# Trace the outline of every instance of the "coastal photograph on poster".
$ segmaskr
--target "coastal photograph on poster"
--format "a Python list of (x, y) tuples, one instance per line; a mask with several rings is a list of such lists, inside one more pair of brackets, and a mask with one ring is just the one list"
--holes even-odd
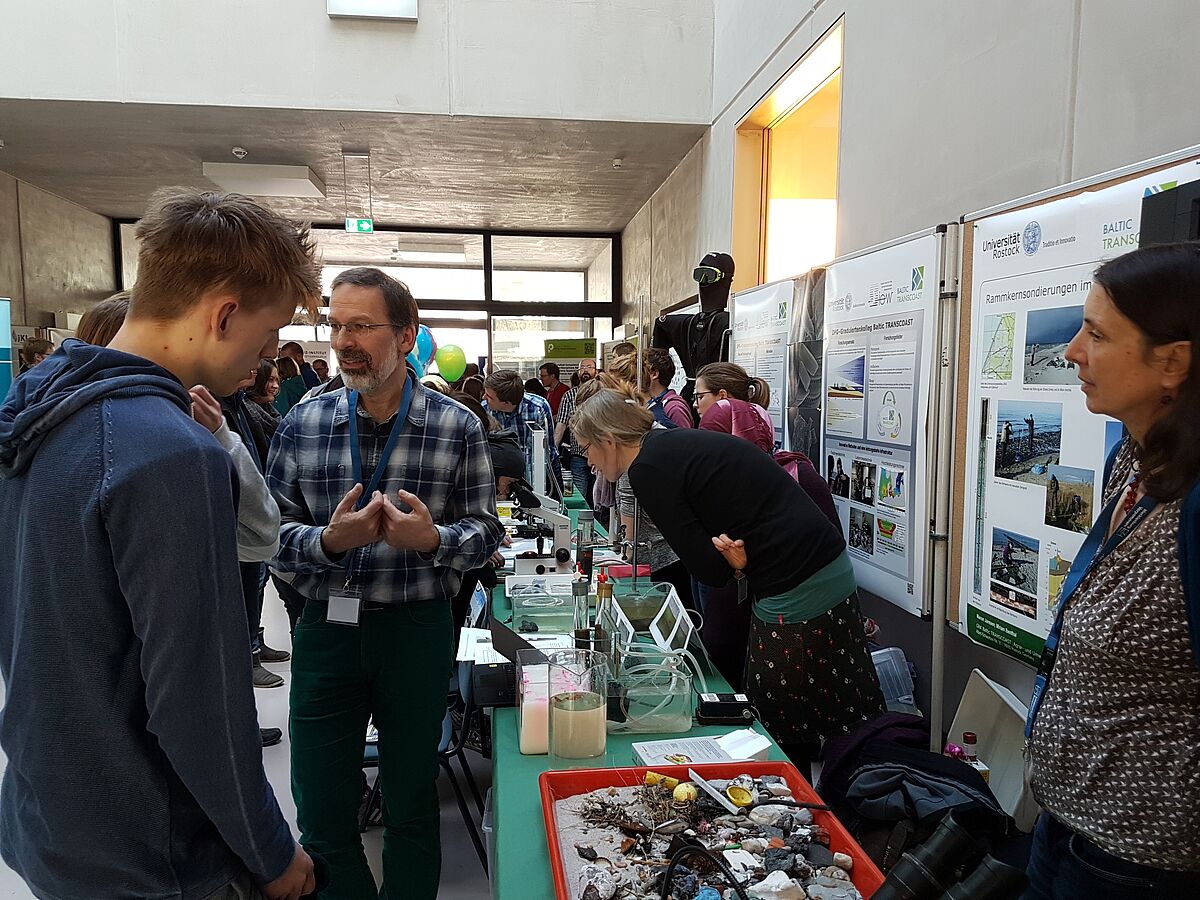
[(865, 354), (861, 348), (851, 348), (850, 350), (830, 351), (826, 362), (829, 368), (828, 385), (826, 392), (826, 431), (833, 434), (862, 438), (864, 431), (865, 397)]
[(1036, 593), (1038, 582), (1038, 562), (1040, 551), (1040, 542), (1033, 538), (999, 527), (993, 527), (992, 536), (991, 579), (1026, 592)]
[(1085, 534), (1090, 530), (1094, 516), (1094, 506), (1093, 502), (1095, 474), (1093, 470), (1054, 465), (1048, 466), (1046, 485), (1045, 525)]
[(1001, 400), (998, 404), (996, 431), (996, 448), (994, 474), (998, 478), (1037, 483), (1043, 480), (1050, 465), (1057, 465), (1060, 461), (1062, 430), (1062, 404), (1019, 400)]
[(1068, 306), (1055, 308), (1032, 310), (1027, 314), (1024, 355), (1024, 383), (1028, 385), (1057, 385), (1078, 386), (1080, 382), (1075, 364), (1066, 359), (1066, 348), (1083, 324), (1083, 306)]
[(1047, 577), (1048, 590), (1047, 605), (1051, 614), (1056, 613), (1065, 585), (1066, 578), (1073, 562), (1073, 558), (1067, 558), (1063, 556), (1064, 549), (1051, 542), (1048, 546)]
[(1016, 317), (1012, 312), (999, 315), (987, 316), (984, 320), (983, 352), (980, 372), (984, 381), (1010, 381), (1013, 376)]
[(875, 502), (875, 491), (877, 472), (877, 466), (873, 463), (857, 460), (852, 463), (852, 470), (850, 478), (850, 499), (861, 504), (873, 506)]
[(828, 454), (827, 458), (826, 477), (831, 493), (836, 497), (850, 498), (850, 478), (845, 469), (846, 464), (844, 456), (832, 454)]
[(993, 602), (1033, 619), (1037, 620), (1037, 597), (995, 581), (991, 583), (990, 598)]
[(907, 488), (905, 470), (881, 464), (879, 471), (877, 490), (878, 502), (882, 505), (898, 511), (904, 511), (906, 507)]
[(874, 554), (874, 516), (868, 512), (852, 508), (850, 512), (850, 522), (848, 543), (850, 548), (869, 555)]

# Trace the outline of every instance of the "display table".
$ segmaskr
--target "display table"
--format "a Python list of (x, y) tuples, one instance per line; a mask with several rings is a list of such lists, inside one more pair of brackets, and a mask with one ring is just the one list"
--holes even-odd
[[(495, 862), (491, 876), (494, 895), (502, 900), (554, 900), (554, 891), (538, 783), (538, 776), (549, 768), (547, 755), (525, 756), (519, 752), (516, 707), (492, 710), (493, 766), (492, 824), (495, 843)], [(635, 765), (631, 744), (635, 742), (668, 738), (674, 735), (636, 734), (610, 735), (607, 739), (607, 755), (580, 766), (590, 768)], [(492, 608), (494, 619), (507, 623), (511, 618), (511, 607), (501, 586), (494, 591)], [(687, 736), (721, 735), (739, 726), (693, 727)], [(716, 673), (705, 672), (709, 691), (730, 691), (728, 684)], [(786, 761), (786, 757), (772, 740), (770, 760)], [(574, 526), (577, 521), (579, 509), (567, 505)], [(765, 735), (765, 730), (756, 722), (754, 728)]]

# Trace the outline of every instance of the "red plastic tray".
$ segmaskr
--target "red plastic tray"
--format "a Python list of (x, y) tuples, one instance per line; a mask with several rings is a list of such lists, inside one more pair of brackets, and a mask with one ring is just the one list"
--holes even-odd
[[(555, 810), (556, 801), (604, 788), (635, 786), (643, 783), (645, 772), (652, 770), (686, 782), (689, 768), (705, 779), (732, 779), (741, 774), (756, 776), (774, 775), (783, 777), (798, 802), (821, 803), (821, 799), (812, 787), (789, 762), (733, 762), (671, 766), (651, 766), (553, 771), (544, 772), (538, 777), (557, 900), (572, 900), (562, 860)], [(884, 881), (882, 873), (831, 812), (814, 810), (814, 822), (829, 830), (831, 851), (849, 854), (854, 861), (850, 880), (865, 898), (869, 898)]]

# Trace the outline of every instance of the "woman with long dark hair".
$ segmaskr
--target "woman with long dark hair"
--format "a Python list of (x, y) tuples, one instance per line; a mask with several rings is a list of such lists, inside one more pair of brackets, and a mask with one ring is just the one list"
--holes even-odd
[(1083, 326), (1067, 348), (1066, 358), (1076, 366), (1089, 411), (1121, 420), (1128, 435), (1107, 460), (1102, 511), (1070, 570), (1039, 671), (1027, 725), (1032, 788), (1044, 811), (1038, 821), (1028, 872), (1032, 900), (1123, 897), (1188, 898), (1196, 896), (1200, 857), (1200, 490), (1200, 375), (1196, 341), (1200, 338), (1200, 243), (1143, 248), (1100, 266), (1085, 305)]

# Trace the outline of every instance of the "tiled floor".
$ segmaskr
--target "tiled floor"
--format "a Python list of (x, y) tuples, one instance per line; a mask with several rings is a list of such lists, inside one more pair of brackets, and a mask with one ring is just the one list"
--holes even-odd
[[(439, 898), (446, 900), (485, 900), (489, 895), (488, 881), (479, 864), (448, 783), (443, 777), (439, 783), (442, 812), (443, 869)], [(286, 726), (289, 690), (286, 686), (255, 691), (262, 726), (276, 726), (284, 729), (283, 743), (264, 750), (264, 765), (285, 817), (294, 825), (296, 812), (290, 789), (289, 750)], [(287, 616), (272, 586), (268, 585), (264, 613), (267, 644), (280, 649), (290, 649)], [(0, 898), (32, 898), (32, 894), (16, 874), (0, 863)], [(373, 870), (378, 878), (383, 832), (376, 827), (364, 834), (364, 845)], [(471, 766), (485, 793), (491, 780), (491, 763), (472, 754)], [(288, 679), (290, 667), (287, 663), (268, 667)]]

